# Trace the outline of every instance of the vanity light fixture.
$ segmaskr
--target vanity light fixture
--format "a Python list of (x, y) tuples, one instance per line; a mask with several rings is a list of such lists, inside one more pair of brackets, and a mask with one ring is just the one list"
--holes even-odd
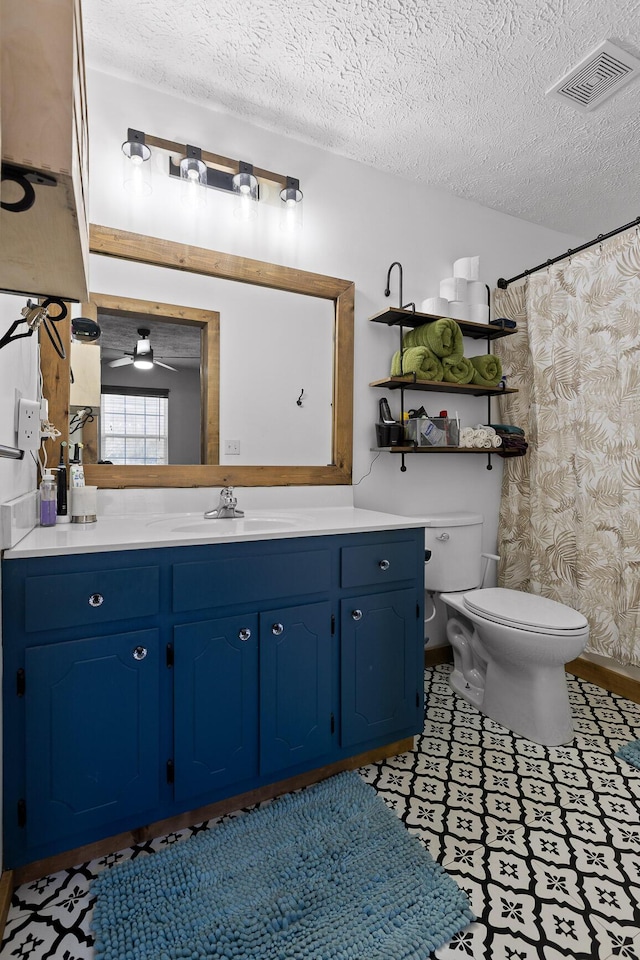
[(137, 196), (148, 196), (152, 193), (151, 178), (151, 151), (146, 142), (145, 133), (129, 127), (126, 141), (122, 144), (123, 162), (123, 187), (129, 192)]
[[(169, 159), (169, 176), (181, 179), (197, 189), (190, 192), (201, 201), (203, 194), (198, 188), (204, 186), (237, 195), (239, 202), (238, 212), (241, 219), (253, 219), (256, 213), (256, 204), (267, 199), (269, 191), (265, 190), (262, 197), (261, 184), (274, 183), (278, 189), (283, 210), (295, 209), (299, 214), (303, 197), (297, 179), (254, 166), (250, 163), (236, 160), (206, 151), (200, 148), (149, 135), (137, 130), (129, 129), (128, 137), (122, 148), (127, 163), (139, 172), (149, 166), (148, 162), (152, 147), (173, 154)], [(133, 180), (130, 174), (128, 180)]]
[(302, 203), (303, 195), (299, 188), (299, 180), (291, 177), (287, 177), (285, 186), (280, 192), (280, 198), (284, 207), (284, 216), (281, 225), (282, 229), (289, 231), (300, 230), (302, 226)]

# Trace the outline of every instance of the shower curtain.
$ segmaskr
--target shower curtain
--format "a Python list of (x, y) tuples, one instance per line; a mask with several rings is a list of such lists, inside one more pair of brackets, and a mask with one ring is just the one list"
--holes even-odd
[(505, 459), (498, 539), (499, 584), (548, 597), (578, 609), (590, 622), (589, 650), (640, 667), (640, 240), (636, 229), (620, 234), (575, 256), (495, 293), (495, 315), (516, 319), (519, 333), (495, 342), (509, 381), (520, 392), (500, 398), (500, 421), (523, 427), (530, 447), (525, 457)]

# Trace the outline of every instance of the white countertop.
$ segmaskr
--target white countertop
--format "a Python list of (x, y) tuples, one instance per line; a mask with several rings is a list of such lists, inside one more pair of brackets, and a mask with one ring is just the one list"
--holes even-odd
[(249, 510), (243, 519), (205, 520), (202, 513), (114, 515), (100, 517), (94, 524), (58, 524), (54, 527), (37, 527), (4, 554), (5, 559), (66, 555), (164, 547), (277, 539), (423, 527), (420, 518), (395, 515), (345, 506), (268, 510)]

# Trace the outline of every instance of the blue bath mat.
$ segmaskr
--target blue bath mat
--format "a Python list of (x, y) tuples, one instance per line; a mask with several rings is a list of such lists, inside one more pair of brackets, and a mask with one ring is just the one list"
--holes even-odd
[(355, 773), (345, 772), (299, 793), (286, 795), (267, 806), (200, 833), (155, 854), (124, 862), (102, 873), (91, 886), (97, 898), (93, 916), (96, 960), (290, 960), (423, 960), (474, 919), (464, 893), (370, 787)]
[(637, 740), (625, 745), (616, 752), (616, 756), (620, 757), (624, 759), (634, 766), (640, 769), (640, 740)]

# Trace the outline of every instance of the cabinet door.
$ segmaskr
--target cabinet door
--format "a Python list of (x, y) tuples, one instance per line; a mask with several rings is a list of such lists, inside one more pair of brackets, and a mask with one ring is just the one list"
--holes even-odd
[(98, 827), (156, 806), (159, 792), (158, 747), (159, 643), (157, 630), (143, 630), (119, 635), (64, 642), (28, 648), (25, 652), (26, 780), (26, 827), (29, 847)]
[(291, 767), (325, 755), (330, 751), (332, 742), (331, 668), (331, 606), (329, 601), (270, 611), (260, 614), (260, 773), (265, 774)]
[(258, 624), (256, 615), (250, 615), (177, 626), (174, 631), (175, 711), (175, 799), (181, 800), (237, 782), (257, 774), (258, 762)]
[(416, 591), (400, 590), (343, 600), (341, 604), (341, 744), (345, 746), (362, 743), (380, 736), (401, 733), (411, 726), (418, 733), (421, 700), (418, 649), (418, 632), (416, 616)]

